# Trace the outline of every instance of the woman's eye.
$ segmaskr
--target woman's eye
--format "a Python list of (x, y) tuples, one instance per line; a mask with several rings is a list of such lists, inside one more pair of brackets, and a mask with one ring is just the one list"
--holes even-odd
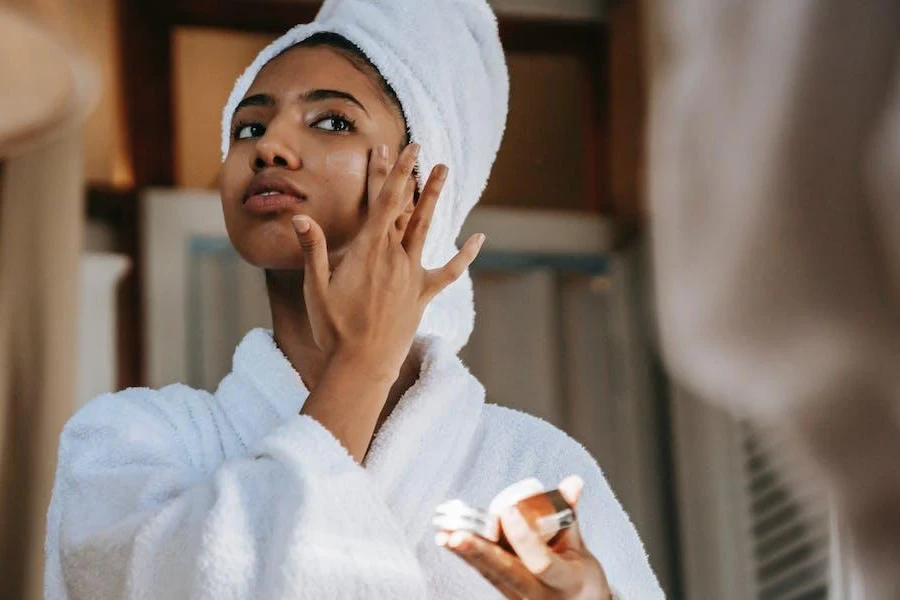
[(343, 132), (352, 130), (352, 124), (346, 119), (335, 116), (331, 116), (322, 119), (313, 124), (314, 127), (328, 131)]
[(258, 123), (254, 123), (241, 126), (238, 127), (235, 134), (235, 138), (239, 140), (242, 139), (247, 139), (255, 137), (261, 137), (265, 132), (265, 127)]

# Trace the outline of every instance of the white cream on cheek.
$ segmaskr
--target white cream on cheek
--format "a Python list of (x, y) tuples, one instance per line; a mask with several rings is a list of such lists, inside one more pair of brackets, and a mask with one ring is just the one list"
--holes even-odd
[(334, 151), (326, 154), (324, 160), (324, 169), (328, 176), (338, 176), (360, 178), (366, 177), (368, 168), (368, 158), (366, 153), (359, 151)]

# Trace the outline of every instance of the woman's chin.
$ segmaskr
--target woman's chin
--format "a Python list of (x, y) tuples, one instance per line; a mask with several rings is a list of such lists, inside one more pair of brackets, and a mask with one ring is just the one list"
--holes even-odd
[(229, 228), (229, 234), (232, 244), (244, 261), (258, 268), (274, 270), (294, 270), (303, 269), (304, 265), (303, 253), (294, 230), (289, 222), (285, 225), (277, 223), (254, 224), (254, 227), (236, 227), (234, 232)]
[(272, 247), (266, 244), (254, 245), (235, 244), (236, 249), (243, 260), (255, 267), (266, 270), (277, 271), (296, 271), (303, 270), (305, 265), (304, 256), (300, 248)]
[[(244, 261), (257, 268), (273, 271), (302, 271), (305, 266), (304, 254), (292, 226), (285, 227), (258, 227), (241, 231), (236, 235), (230, 235), (232, 243), (235, 248)], [(332, 269), (336, 268), (346, 251), (346, 245), (338, 242), (331, 242), (337, 249), (329, 245), (329, 264)]]

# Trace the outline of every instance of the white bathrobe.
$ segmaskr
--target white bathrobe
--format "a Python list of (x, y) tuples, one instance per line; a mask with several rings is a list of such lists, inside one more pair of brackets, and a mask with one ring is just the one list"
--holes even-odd
[(643, 600), (663, 597), (637, 534), (592, 457), (579, 444), (548, 423), (516, 411), (484, 403), (484, 389), (440, 338), (418, 337), (415, 348), (424, 360), (419, 380), (401, 400), (372, 443), (364, 467), (359, 466), (325, 427), (299, 412), (309, 391), (275, 344), (270, 330), (251, 330), (235, 351), (232, 371), (213, 394), (176, 384), (159, 390), (135, 389), (100, 396), (83, 407), (69, 422), (62, 433), (54, 491), (48, 517), (46, 597), (94, 600), (113, 598), (179, 599), (418, 598), (497, 598), (501, 595), (473, 569), (445, 548), (436, 547), (430, 520), (436, 504), (454, 497), (484, 507), (502, 487), (531, 475), (553, 486), (565, 475), (578, 472), (586, 482), (578, 513), (586, 543), (604, 567), (618, 598)]

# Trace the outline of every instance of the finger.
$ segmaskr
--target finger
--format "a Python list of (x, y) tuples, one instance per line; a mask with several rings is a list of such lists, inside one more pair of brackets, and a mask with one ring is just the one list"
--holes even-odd
[(312, 219), (304, 215), (297, 215), (292, 218), (292, 224), (304, 255), (304, 292), (308, 291), (319, 297), (323, 294), (330, 277), (326, 243), (324, 234), (318, 224)]
[(501, 518), (502, 528), (508, 539), (524, 566), (539, 580), (550, 587), (560, 589), (571, 585), (572, 571), (570, 565), (548, 547), (536, 531), (529, 526), (517, 508), (513, 507), (505, 511)]
[(387, 144), (379, 144), (374, 147), (371, 152), (368, 170), (367, 191), (367, 198), (370, 207), (377, 199), (383, 187), (385, 181), (391, 169), (389, 157), (389, 150)]
[(424, 187), (403, 240), (403, 244), (411, 258), (419, 263), (427, 234), (432, 220), (436, 204), (447, 178), (449, 170), (445, 165), (440, 164), (433, 169)]
[(453, 532), (448, 541), (448, 547), (479, 571), (483, 576), (508, 597), (535, 599), (542, 598), (545, 590), (539, 581), (527, 570), (519, 559), (495, 544), (473, 535), (463, 532)]
[(410, 178), (403, 193), (406, 200), (404, 209), (395, 221), (395, 228), (392, 236), (392, 240), (403, 240), (408, 226), (415, 209), (415, 205), (413, 199), (413, 195), (416, 185), (415, 179)]
[(485, 566), (473, 556), (466, 556), (471, 548), (472, 542), (461, 532), (456, 532), (453, 546), (450, 546), (449, 542), (454, 532), (446, 531), (441, 531), (436, 534), (435, 541), (439, 546), (446, 547), (462, 558), (474, 568), (500, 591), (507, 600), (522, 600), (522, 596), (510, 587), (503, 581), (495, 577), (493, 571), (486, 570)]
[(409, 144), (401, 153), (397, 161), (387, 176), (375, 202), (369, 205), (370, 217), (366, 225), (370, 229), (374, 228), (376, 234), (382, 235), (388, 231), (402, 211), (405, 205), (405, 197), (404, 192), (414, 168), (419, 150), (419, 144)]
[(484, 234), (475, 234), (468, 239), (461, 250), (443, 267), (428, 271), (426, 275), (425, 296), (428, 301), (441, 291), (459, 278), (477, 257), (485, 240)]

